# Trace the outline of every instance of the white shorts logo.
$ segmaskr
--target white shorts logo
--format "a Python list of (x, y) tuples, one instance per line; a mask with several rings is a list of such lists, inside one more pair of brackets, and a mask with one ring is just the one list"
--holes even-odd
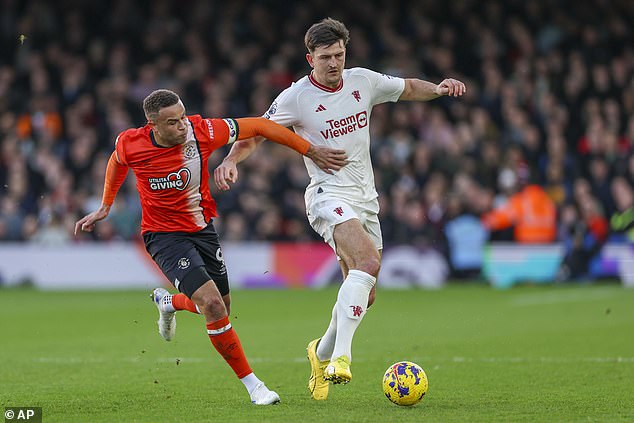
[(221, 274), (225, 274), (226, 272), (226, 267), (221, 249), (219, 247), (216, 252), (216, 257), (217, 261), (221, 262), (220, 272)]
[(184, 258), (180, 258), (178, 262), (178, 268), (182, 270), (187, 269), (190, 265), (190, 261), (188, 258), (182, 257)]

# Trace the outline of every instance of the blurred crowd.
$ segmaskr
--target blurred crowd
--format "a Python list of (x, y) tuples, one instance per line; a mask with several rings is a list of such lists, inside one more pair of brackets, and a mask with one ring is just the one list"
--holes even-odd
[[(469, 88), (465, 99), (442, 98), (426, 103), (400, 103), (377, 106), (371, 117), (372, 151), (386, 245), (401, 243), (432, 246), (448, 253), (454, 240), (447, 228), (458, 221), (484, 226), (486, 238), (518, 240), (517, 215), (493, 218), (490, 211), (503, 207), (527, 186), (544, 192), (554, 211), (548, 237), (574, 246), (599, 245), (611, 236), (634, 240), (634, 26), (634, 2), (628, 0), (554, 1), (544, 2), (515, 0), (446, 2), (437, 0), (261, 1), (82, 1), (1, 0), (0, 11), (0, 240), (57, 243), (69, 241), (132, 239), (138, 236), (140, 209), (132, 173), (123, 186), (109, 219), (98, 226), (95, 233), (72, 237), (73, 221), (99, 206), (106, 162), (118, 132), (145, 124), (141, 100), (155, 88), (168, 88), (180, 93), (189, 113), (212, 117), (260, 116), (282, 89), (309, 72), (302, 35), (311, 24), (329, 15), (343, 21), (351, 31), (346, 67), (362, 66), (389, 74), (438, 82), (448, 76), (463, 80)], [(240, 181), (228, 192), (214, 192), (221, 216), (216, 222), (223, 240), (317, 240), (306, 219), (302, 192), (309, 179), (298, 154), (267, 142), (239, 167)], [(228, 151), (219, 149), (209, 162), (213, 169)]]

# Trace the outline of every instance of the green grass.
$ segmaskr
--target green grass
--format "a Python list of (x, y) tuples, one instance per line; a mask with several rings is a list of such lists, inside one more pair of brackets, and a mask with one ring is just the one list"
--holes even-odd
[[(42, 406), (44, 422), (207, 422), (357, 422), (634, 421), (634, 291), (616, 286), (519, 287), (504, 292), (475, 284), (434, 291), (379, 291), (377, 301), (358, 330), (353, 347), (353, 380), (349, 385), (332, 387), (328, 402), (311, 401), (306, 386), (309, 368), (305, 356), (305, 344), (325, 331), (336, 291), (234, 291), (232, 319), (256, 374), (283, 397), (280, 406), (252, 407), (242, 385), (211, 347), (201, 317), (184, 312), (179, 313), (177, 337), (171, 344), (163, 341), (155, 330), (156, 311), (145, 292), (42, 292), (31, 290), (0, 290), (0, 319), (3, 336), (0, 345), (0, 405), (5, 406)], [(416, 362), (426, 370), (431, 385), (426, 398), (414, 408), (397, 407), (386, 400), (381, 391), (381, 376), (390, 363), (404, 359)]]

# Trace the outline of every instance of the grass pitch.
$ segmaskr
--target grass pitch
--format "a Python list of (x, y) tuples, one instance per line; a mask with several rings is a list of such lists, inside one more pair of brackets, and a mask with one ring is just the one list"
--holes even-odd
[[(615, 285), (536, 287), (520, 287), (501, 292), (482, 285), (455, 285), (439, 291), (379, 291), (377, 301), (358, 330), (353, 347), (353, 380), (349, 385), (332, 387), (327, 402), (311, 401), (306, 386), (309, 370), (305, 354), (306, 343), (325, 331), (337, 290), (233, 291), (232, 319), (255, 373), (282, 396), (282, 404), (271, 407), (253, 407), (241, 383), (212, 348), (201, 317), (181, 311), (175, 340), (167, 344), (156, 332), (157, 313), (146, 292), (41, 292), (33, 290), (0, 290), (2, 338), (0, 352), (0, 403), (4, 406), (42, 406), (44, 422), (340, 422), (501, 421), (634, 421), (634, 291)], [(384, 398), (381, 388), (382, 373), (392, 362), (406, 359), (420, 364), (426, 371), (431, 385), (426, 398), (414, 408), (397, 407)]]

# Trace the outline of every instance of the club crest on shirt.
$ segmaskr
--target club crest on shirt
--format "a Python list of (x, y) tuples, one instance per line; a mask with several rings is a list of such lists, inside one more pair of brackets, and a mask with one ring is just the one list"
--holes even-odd
[(183, 154), (185, 158), (190, 159), (196, 157), (197, 151), (197, 149), (195, 145), (191, 144), (188, 144), (183, 147)]
[(191, 179), (191, 171), (187, 168), (182, 168), (177, 171), (169, 173), (167, 176), (163, 177), (152, 178), (148, 178), (149, 185), (151, 190), (156, 191), (171, 189), (175, 189), (181, 191), (185, 189), (188, 185)]

